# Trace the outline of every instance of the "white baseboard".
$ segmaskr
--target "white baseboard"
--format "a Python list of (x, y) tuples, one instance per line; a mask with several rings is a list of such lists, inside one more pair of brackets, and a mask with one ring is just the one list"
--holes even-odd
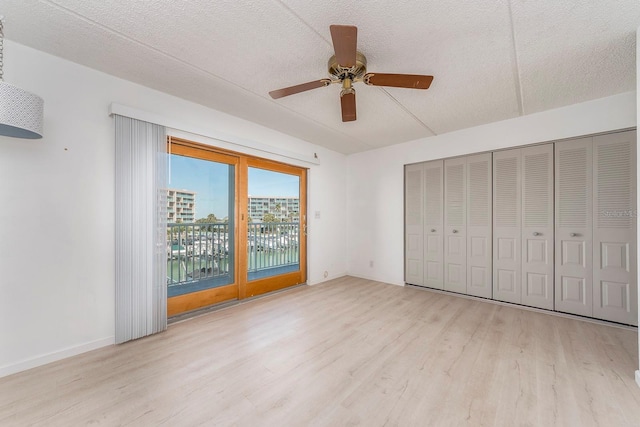
[(307, 284), (311, 286), (326, 282), (335, 279), (343, 277), (347, 275), (346, 271), (335, 275), (328, 276), (325, 278), (320, 279), (322, 280), (312, 280), (314, 281), (309, 280), (308, 279)]
[(405, 282), (399, 282), (389, 279), (382, 278), (364, 275), (351, 273), (347, 273), (348, 276), (367, 280), (374, 281), (382, 283), (387, 284), (398, 286), (405, 286)]
[(68, 348), (32, 358), (16, 363), (0, 367), (0, 378), (16, 373), (57, 361), (93, 350), (103, 347), (115, 344), (115, 337), (112, 336)]
[(636, 370), (635, 373), (635, 378), (636, 382), (640, 388), (640, 370)]

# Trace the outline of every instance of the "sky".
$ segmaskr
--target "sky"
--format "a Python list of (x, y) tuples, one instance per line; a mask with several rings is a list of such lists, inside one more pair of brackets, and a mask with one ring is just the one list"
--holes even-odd
[[(196, 191), (196, 219), (203, 218), (213, 212), (219, 220), (229, 215), (228, 205), (229, 189), (229, 169), (234, 167), (226, 164), (172, 154), (169, 163), (169, 178), (168, 188), (192, 191)], [(295, 176), (256, 168), (249, 168), (249, 189), (248, 194), (255, 197), (268, 196), (299, 197), (299, 178)]]

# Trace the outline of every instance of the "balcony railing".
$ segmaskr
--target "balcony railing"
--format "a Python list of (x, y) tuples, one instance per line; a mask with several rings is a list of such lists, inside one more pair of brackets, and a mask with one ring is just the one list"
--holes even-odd
[(169, 223), (167, 227), (167, 281), (169, 288), (190, 283), (215, 280), (221, 284), (230, 283), (233, 279), (229, 266), (232, 265), (233, 250), (232, 243), (229, 239), (229, 223)]
[[(168, 295), (172, 296), (223, 285), (233, 283), (234, 245), (232, 236), (229, 232), (229, 223), (169, 223), (167, 227), (167, 273)], [(247, 272), (249, 280), (299, 270), (299, 242), (300, 228), (298, 223), (288, 222), (272, 222), (270, 223), (252, 223), (248, 224), (247, 249)]]
[(252, 273), (260, 272), (261, 270), (272, 269), (276, 274), (287, 270), (291, 271), (291, 267), (298, 266), (300, 261), (299, 256), (299, 223), (289, 222), (270, 222), (266, 223), (252, 223), (248, 224), (248, 272), (251, 279)]

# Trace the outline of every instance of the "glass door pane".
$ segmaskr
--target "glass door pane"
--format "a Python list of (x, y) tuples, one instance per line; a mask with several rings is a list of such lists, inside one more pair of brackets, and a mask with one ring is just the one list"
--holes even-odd
[(300, 176), (281, 172), (254, 167), (248, 167), (248, 187), (247, 206), (248, 210), (247, 255), (247, 280), (251, 281), (300, 271), (300, 239), (301, 235), (300, 182)]
[[(236, 159), (187, 147), (173, 145), (170, 157), (170, 178), (167, 191), (167, 285), (169, 315), (174, 315), (184, 311), (188, 311), (238, 296), (237, 284), (235, 284), (235, 224), (236, 202), (235, 191)], [(224, 293), (218, 288), (226, 288)]]

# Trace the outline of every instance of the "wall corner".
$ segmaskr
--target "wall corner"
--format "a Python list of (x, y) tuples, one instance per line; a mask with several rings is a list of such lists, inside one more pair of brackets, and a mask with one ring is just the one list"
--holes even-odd
[[(636, 127), (640, 121), (640, 103), (638, 103), (638, 95), (640, 92), (640, 81), (638, 77), (640, 74), (640, 28), (639, 26), (636, 35), (637, 40), (636, 47), (636, 102)], [(638, 334), (639, 338), (638, 342), (639, 348), (639, 355), (638, 366), (640, 369), (640, 329), (638, 329)], [(640, 212), (638, 203), (640, 203), (640, 197), (636, 194), (636, 212)], [(640, 387), (640, 371), (636, 371), (635, 374), (636, 381)], [(640, 163), (640, 151), (636, 150), (637, 161), (636, 165)], [(636, 292), (638, 300), (638, 307), (640, 307), (640, 292)], [(638, 259), (636, 260), (640, 263), (640, 251), (636, 250)], [(640, 184), (640, 174), (637, 174), (637, 184)], [(637, 227), (637, 237), (640, 236), (640, 228)], [(640, 134), (637, 134), (638, 136), (637, 146), (639, 146), (640, 138)], [(640, 185), (636, 185), (636, 193), (640, 190)], [(640, 310), (638, 310), (638, 319), (640, 325)], [(638, 280), (636, 277), (636, 287), (638, 287)], [(640, 240), (636, 240), (638, 243)]]

